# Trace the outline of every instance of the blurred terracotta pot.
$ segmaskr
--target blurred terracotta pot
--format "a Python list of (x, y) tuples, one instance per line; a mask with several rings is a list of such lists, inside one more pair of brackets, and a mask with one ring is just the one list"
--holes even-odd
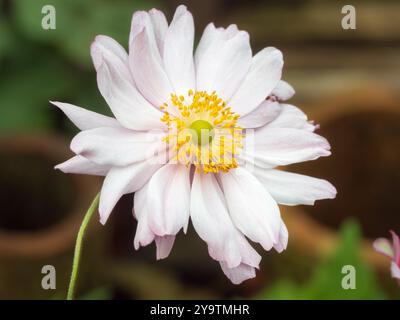
[[(41, 269), (43, 265), (50, 264), (56, 266), (57, 276), (57, 289), (64, 291), (67, 283), (71, 266), (72, 251), (75, 243), (76, 235), (84, 215), (93, 198), (100, 188), (100, 180), (95, 177), (79, 175), (66, 175), (54, 169), (55, 165), (68, 159), (71, 155), (66, 141), (56, 136), (44, 135), (20, 135), (0, 137), (0, 179), (2, 183), (0, 187), (1, 194), (0, 235), (0, 298), (33, 298), (54, 296), (54, 292), (47, 292), (41, 288)], [(93, 250), (89, 253), (92, 257), (97, 255), (97, 250)], [(91, 228), (98, 226), (98, 222), (93, 221)]]
[(372, 87), (340, 93), (332, 97), (327, 97), (308, 112), (308, 117), (320, 124), (321, 128), (318, 132), (329, 140), (332, 146), (332, 156), (318, 160), (292, 166), (289, 170), (330, 180), (336, 187), (339, 192), (336, 199), (317, 202), (314, 207), (283, 207), (284, 217), (290, 233), (290, 244), (317, 256), (324, 256), (334, 250), (338, 241), (336, 230), (346, 218), (353, 217), (359, 221), (365, 238), (362, 251), (362, 257), (379, 269), (389, 272), (389, 260), (374, 251), (372, 247), (372, 239), (388, 235), (388, 229), (400, 229), (399, 202), (395, 198), (400, 192), (400, 99), (390, 92)]
[[(67, 211), (62, 208), (51, 208), (40, 217), (43, 221), (37, 221), (34, 226), (24, 223), (31, 212), (20, 212), (18, 217), (13, 218), (12, 226), (4, 226), (5, 219), (0, 220), (0, 254), (24, 257), (42, 257), (56, 254), (70, 248), (76, 237), (76, 233), (85, 212), (99, 189), (99, 180), (90, 176), (76, 175), (65, 175), (60, 180), (61, 173), (54, 170), (55, 165), (68, 159), (71, 155), (68, 147), (68, 143), (61, 139), (53, 136), (14, 136), (0, 138), (0, 147), (3, 159), (0, 163), (4, 166), (17, 166), (23, 163), (29, 166), (35, 160), (34, 166), (39, 167), (36, 173), (41, 175), (41, 182), (45, 181), (45, 186), (32, 185), (26, 186), (25, 191), (41, 188), (46, 188), (42, 194), (48, 198), (38, 200), (44, 202), (49, 201), (54, 203), (54, 197), (58, 197), (57, 192), (65, 194), (65, 198), (55, 205), (64, 205), (69, 202)], [(27, 194), (15, 194), (12, 205), (17, 209), (21, 207), (30, 207), (25, 202), (31, 200), (23, 198)], [(27, 168), (16, 168), (7, 173), (2, 170), (4, 174), (19, 172), (25, 173), (31, 169)], [(15, 187), (24, 182), (23, 179), (27, 176), (11, 177), (22, 180), (15, 183)], [(3, 216), (10, 208), (5, 207), (3, 201), (2, 206)], [(53, 185), (54, 182), (65, 182), (66, 186)], [(55, 215), (47, 222), (45, 215)], [(64, 211), (60, 215), (53, 211), (57, 209)], [(47, 175), (51, 178), (44, 181), (43, 175)], [(29, 158), (28, 161), (17, 161), (23, 158)], [(19, 229), (18, 223), (24, 226)]]

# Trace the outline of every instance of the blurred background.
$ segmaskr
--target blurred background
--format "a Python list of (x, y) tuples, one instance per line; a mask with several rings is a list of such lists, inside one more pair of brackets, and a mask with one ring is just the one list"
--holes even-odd
[[(95, 73), (90, 59), (89, 46), (97, 34), (110, 35), (126, 47), (133, 11), (155, 7), (165, 11), (170, 20), (177, 5), (184, 2), (195, 17), (197, 41), (209, 21), (225, 27), (232, 23), (249, 32), (254, 53), (266, 46), (275, 46), (283, 51), (285, 62), (283, 78), (294, 86), (297, 95), (289, 102), (300, 107), (321, 126), (320, 132), (332, 143), (333, 156), (294, 166), (293, 170), (330, 180), (340, 192), (335, 200), (320, 201), (315, 207), (281, 208), (290, 233), (288, 250), (281, 254), (259, 250), (263, 257), (261, 269), (253, 280), (234, 287), (224, 276), (217, 263), (209, 258), (206, 247), (190, 226), (188, 236), (178, 235), (171, 257), (156, 263), (154, 245), (134, 251), (133, 240), (136, 224), (131, 213), (132, 195), (125, 196), (117, 206), (105, 228), (93, 219), (84, 247), (78, 290), (80, 299), (248, 298), (253, 299), (400, 299), (400, 290), (389, 274), (389, 261), (372, 250), (371, 241), (378, 237), (388, 237), (390, 228), (400, 233), (400, 64), (400, 2), (395, 0), (367, 0), (350, 2), (356, 9), (356, 30), (343, 30), (341, 8), (349, 2), (321, 0), (272, 1), (262, 0), (204, 0), (200, 1), (154, 0), (0, 0), (0, 299), (65, 299), (76, 234), (84, 213), (101, 185), (101, 178), (61, 174), (52, 167), (70, 157), (69, 142), (77, 130), (60, 111), (49, 105), (48, 100), (66, 101), (103, 114), (111, 114), (97, 89)], [(342, 265), (353, 264), (357, 270), (357, 290), (341, 289)], [(57, 290), (43, 290), (41, 285), (43, 265), (54, 265), (57, 272)], [(41, 26), (43, 5), (56, 7), (56, 30), (43, 30)]]

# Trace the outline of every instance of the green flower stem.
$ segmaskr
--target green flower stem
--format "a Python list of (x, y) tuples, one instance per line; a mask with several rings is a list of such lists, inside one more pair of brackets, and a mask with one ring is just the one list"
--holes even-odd
[(71, 276), (67, 296), (67, 300), (73, 300), (75, 296), (76, 285), (79, 269), (80, 260), (82, 248), (83, 239), (89, 223), (92, 217), (98, 206), (99, 202), (99, 198), (100, 194), (97, 194), (88, 210), (85, 215), (79, 230), (76, 241), (73, 260)]

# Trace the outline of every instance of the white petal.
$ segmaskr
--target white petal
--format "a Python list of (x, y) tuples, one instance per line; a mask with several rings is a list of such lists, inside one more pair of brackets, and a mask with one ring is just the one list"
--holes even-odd
[(159, 236), (170, 235), (176, 235), (182, 227), (186, 233), (189, 218), (190, 186), (189, 170), (186, 166), (177, 164), (167, 164), (159, 169), (152, 177), (148, 183), (146, 202), (150, 227), (155, 234)]
[(195, 51), (195, 55), (194, 57), (196, 68), (197, 70), (199, 62), (203, 59), (204, 52), (205, 53), (213, 42), (220, 36), (222, 32), (222, 28), (218, 29), (217, 29), (213, 23), (209, 23), (204, 30), (200, 40)]
[(337, 192), (334, 186), (326, 180), (314, 178), (304, 175), (277, 170), (270, 170), (254, 167), (254, 174), (260, 181), (272, 196), (279, 204), (290, 205), (298, 205), (302, 204), (309, 205), (314, 205), (316, 200), (327, 199), (331, 199), (335, 198)]
[(136, 191), (134, 195), (134, 208), (132, 212), (134, 216), (137, 220), (137, 227), (134, 239), (134, 247), (137, 251), (140, 246), (146, 246), (153, 242), (155, 238), (155, 234), (151, 230), (148, 223), (148, 213), (146, 203), (146, 198), (147, 190), (148, 183), (141, 188)]
[(234, 267), (240, 264), (241, 260), (239, 253), (231, 247), (231, 242), (232, 234), (234, 229), (225, 205), (222, 192), (218, 185), (214, 175), (195, 174), (193, 180), (191, 194), (190, 210), (192, 222), (196, 231), (199, 235), (208, 245), (210, 254), (213, 259), (220, 261), (224, 261), (228, 263), (229, 267)]
[(99, 165), (90, 161), (87, 159), (79, 155), (78, 155), (54, 167), (58, 169), (65, 173), (83, 174), (94, 175), (105, 176), (111, 167), (104, 165)]
[(86, 130), (101, 127), (120, 127), (119, 123), (116, 119), (96, 113), (80, 107), (71, 104), (53, 101), (49, 101), (54, 105), (63, 111), (68, 118), (73, 122), (75, 126), (81, 130)]
[(151, 229), (149, 225), (149, 216), (147, 208), (147, 202), (148, 188), (149, 184), (148, 183), (139, 190), (135, 192), (134, 199), (134, 208), (133, 213), (138, 222), (135, 236), (134, 241), (134, 246), (137, 251), (140, 246), (146, 246), (155, 240), (157, 249), (156, 255), (157, 259), (163, 259), (167, 257), (172, 249), (173, 244), (175, 239), (175, 236), (168, 235), (164, 236), (159, 236), (155, 234)]
[[(132, 16), (131, 23), (131, 27), (129, 37), (129, 48), (131, 47), (134, 40), (135, 40), (139, 33), (143, 32), (143, 26), (146, 22), (145, 23), (146, 19), (149, 19), (149, 23), (153, 24), (151, 17), (148, 12), (142, 11), (135, 11), (133, 15)], [(155, 27), (153, 27), (154, 31)], [(168, 27), (168, 22), (167, 25)]]
[(224, 273), (234, 284), (238, 284), (248, 279), (255, 277), (255, 269), (258, 269), (261, 258), (259, 254), (253, 249), (245, 238), (241, 233), (237, 232), (236, 235), (237, 244), (235, 250), (239, 250), (241, 257), (241, 262), (238, 266), (230, 267), (225, 261), (220, 261), (221, 267)]
[(241, 159), (265, 168), (272, 168), (281, 165), (287, 165), (300, 162), (314, 160), (322, 156), (327, 156), (331, 155), (330, 146), (327, 140), (321, 136), (304, 130), (288, 128), (269, 128), (266, 126), (261, 129), (255, 131), (254, 136), (254, 141), (246, 140), (246, 144), (244, 152), (238, 156)]
[[(162, 128), (163, 126), (160, 120), (162, 113), (151, 105), (136, 89), (127, 64), (127, 55), (123, 48), (113, 39), (102, 36), (97, 36), (91, 47), (91, 54), (97, 73), (97, 81), (99, 89), (101, 93), (117, 119), (124, 127), (136, 130), (147, 130), (157, 128)], [(124, 51), (124, 57), (122, 57), (120, 51)], [(120, 46), (120, 50), (115, 49)]]
[(143, 161), (124, 167), (113, 167), (108, 173), (104, 181), (101, 193), (99, 206), (100, 218), (100, 223), (105, 224), (111, 212), (118, 201), (123, 195), (134, 192), (142, 187), (149, 179), (152, 175), (162, 164), (157, 164), (147, 161)]
[(137, 87), (146, 99), (151, 102), (153, 106), (158, 107), (169, 100), (170, 95), (172, 92), (172, 88), (163, 66), (163, 64), (158, 47), (150, 17), (146, 12), (141, 12), (135, 14), (133, 19), (137, 19), (137, 33), (132, 40), (129, 50), (129, 64), (132, 75)]
[(135, 250), (139, 250), (140, 246), (144, 247), (152, 243), (156, 237), (149, 227), (147, 219), (143, 219), (145, 220), (138, 220), (137, 227), (134, 240), (134, 246)]
[(159, 49), (161, 55), (163, 55), (165, 36), (166, 33), (168, 29), (168, 23), (164, 13), (159, 10), (155, 9), (150, 9), (149, 14), (153, 27), (157, 45)]
[(157, 260), (164, 259), (168, 257), (172, 249), (174, 243), (175, 237), (176, 236), (166, 235), (166, 236), (159, 237), (161, 236), (156, 236), (155, 239), (157, 249), (156, 256)]
[(257, 128), (263, 126), (277, 118), (281, 112), (282, 108), (278, 102), (270, 100), (266, 100), (260, 104), (257, 108), (243, 117), (238, 118), (238, 125), (244, 128)]
[(265, 250), (270, 250), (276, 242), (278, 243), (281, 224), (281, 219), (279, 209), (277, 204), (257, 179), (249, 172), (242, 168), (239, 168), (220, 175), (223, 190), (230, 215), (236, 227), (245, 235), (253, 241), (261, 244)]
[(195, 75), (193, 57), (194, 27), (193, 17), (190, 12), (187, 11), (185, 6), (182, 5), (177, 8), (173, 19), (165, 35), (164, 54), (163, 58), (166, 71), (175, 92), (179, 95), (187, 94), (189, 89), (195, 90)]
[(128, 76), (129, 72), (128, 68), (126, 68), (127, 64), (128, 57), (127, 53), (123, 47), (116, 41), (112, 38), (104, 35), (97, 35), (92, 45), (91, 52), (93, 63), (96, 70), (100, 67), (103, 62), (105, 56), (113, 62), (120, 66), (125, 65), (120, 71), (126, 76)]
[[(298, 108), (292, 105), (286, 104), (280, 104), (282, 109), (279, 115), (272, 121), (268, 123), (266, 129), (271, 128), (290, 128), (301, 129), (313, 132), (316, 128), (316, 126), (310, 122), (309, 122), (306, 114)], [(262, 128), (259, 129), (262, 130)]]
[(284, 101), (290, 99), (295, 93), (295, 91), (293, 87), (288, 83), (286, 81), (280, 80), (277, 85), (272, 91), (271, 95), (275, 97), (280, 101)]
[(142, 31), (144, 23), (148, 23), (146, 22), (147, 16), (150, 18), (150, 22), (153, 30), (156, 43), (160, 53), (162, 55), (163, 50), (164, 46), (165, 35), (168, 28), (168, 23), (166, 18), (163, 12), (159, 10), (153, 8), (149, 12), (141, 11), (137, 11), (133, 14), (131, 22), (131, 28), (129, 38), (129, 48), (132, 43), (136, 38), (138, 34)]
[(392, 277), (400, 280), (400, 266), (398, 265), (393, 261), (391, 263), (391, 273)]
[(396, 264), (400, 265), (400, 238), (392, 229), (390, 232), (392, 236), (393, 245), (394, 257)]
[(318, 127), (308, 120), (307, 115), (300, 109), (292, 105), (280, 103), (271, 99), (267, 99), (251, 112), (243, 117), (238, 118), (238, 124), (245, 128), (259, 128), (260, 131), (264, 129), (264, 125), (266, 130), (270, 128), (292, 128), (305, 130), (313, 132)]
[(245, 77), (250, 67), (251, 61), (251, 51), (248, 34), (243, 31), (238, 31), (236, 26), (231, 26), (227, 29), (222, 31), (211, 26), (206, 31), (204, 35), (207, 39), (201, 40), (200, 53), (196, 55), (196, 80), (197, 90), (211, 92), (215, 91), (223, 100), (228, 101), (236, 91)]
[(210, 256), (217, 261), (225, 263), (228, 268), (233, 268), (238, 266), (243, 263), (257, 268), (260, 261), (260, 257), (250, 245), (241, 233), (234, 227), (227, 211), (222, 192), (213, 174), (195, 174), (193, 181), (191, 193), (191, 220), (196, 231), (203, 240), (207, 243)]
[(140, 161), (151, 158), (157, 152), (163, 150), (166, 146), (161, 137), (161, 133), (141, 132), (136, 132), (123, 128), (103, 127), (84, 131), (77, 134), (71, 142), (71, 150), (75, 153), (83, 156), (91, 161), (102, 165), (123, 166), (128, 165), (134, 162)]
[(389, 257), (389, 258), (393, 258), (394, 256), (394, 252), (392, 246), (392, 245), (388, 239), (384, 238), (378, 238), (373, 242), (373, 246), (376, 251), (381, 253)]
[(283, 62), (282, 52), (272, 47), (268, 47), (259, 52), (253, 57), (250, 69), (245, 79), (237, 91), (227, 104), (233, 108), (231, 109), (242, 116), (249, 113), (259, 106), (271, 93), (276, 86), (281, 77)]
[(286, 250), (289, 236), (287, 228), (284, 222), (282, 220), (281, 225), (281, 226), (279, 234), (279, 239), (278, 243), (274, 244), (274, 249), (279, 253), (280, 253), (285, 250)]
[(225, 275), (231, 280), (233, 284), (239, 284), (246, 280), (256, 277), (255, 268), (248, 265), (244, 264), (243, 263), (238, 266), (233, 268), (229, 268), (226, 263), (222, 262), (220, 262), (221, 267)]

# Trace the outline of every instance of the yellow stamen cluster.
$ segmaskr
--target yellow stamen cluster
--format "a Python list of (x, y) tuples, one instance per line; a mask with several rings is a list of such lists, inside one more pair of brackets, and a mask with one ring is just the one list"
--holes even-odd
[[(237, 120), (240, 116), (235, 114), (218, 95), (214, 91), (210, 94), (204, 91), (193, 92), (193, 90), (189, 90), (186, 96), (178, 96), (175, 94), (171, 94), (170, 101), (163, 104), (160, 109), (164, 111), (161, 121), (165, 123), (169, 131), (165, 141), (176, 151), (175, 155), (171, 160), (188, 166), (193, 164), (198, 172), (227, 172), (231, 169), (237, 167), (235, 156), (242, 147), (242, 128), (237, 126)], [(207, 135), (204, 139), (203, 134)]]

